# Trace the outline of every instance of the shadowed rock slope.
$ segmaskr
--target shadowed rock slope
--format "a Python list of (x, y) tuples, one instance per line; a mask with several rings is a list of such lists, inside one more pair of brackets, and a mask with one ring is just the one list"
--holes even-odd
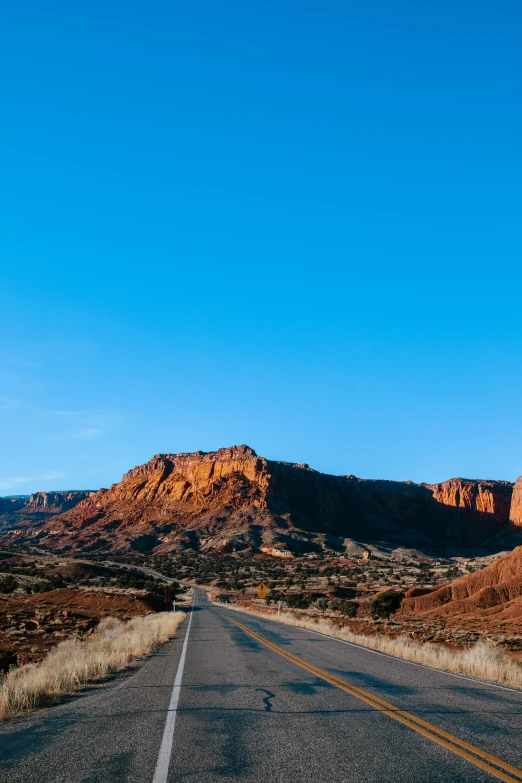
[(342, 550), (346, 538), (368, 541), (385, 541), (396, 545), (434, 547), (440, 550), (475, 545), (513, 528), (509, 520), (512, 485), (508, 482), (456, 479), (433, 486), (428, 485), (322, 474), (305, 465), (273, 461), (260, 457), (248, 446), (238, 446), (207, 453), (158, 454), (147, 463), (128, 472), (119, 483), (88, 496), (70, 510), (46, 521), (38, 531), (32, 525), (19, 525), (19, 540), (25, 539), (60, 550), (81, 549), (85, 551), (158, 551), (190, 546), (204, 550), (237, 549), (277, 544), (294, 551), (308, 551), (324, 548)]

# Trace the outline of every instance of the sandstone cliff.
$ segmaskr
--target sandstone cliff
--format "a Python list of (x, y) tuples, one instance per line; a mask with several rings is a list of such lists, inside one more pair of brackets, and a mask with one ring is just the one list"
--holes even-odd
[(31, 494), (23, 508), (26, 513), (38, 513), (42, 512), (56, 514), (62, 513), (72, 508), (92, 494), (92, 491), (87, 491), (75, 490), (73, 491), (39, 492)]
[(145, 551), (191, 546), (211, 549), (271, 546), (284, 544), (292, 551), (326, 548), (341, 549), (345, 538), (354, 538), (364, 541), (386, 541), (401, 545), (443, 548), (470, 546), (510, 528), (509, 509), (512, 485), (507, 482), (477, 481), (454, 479), (435, 486), (322, 474), (305, 465), (268, 460), (259, 456), (246, 445), (205, 453), (158, 454), (147, 463), (128, 472), (119, 483), (90, 495), (66, 512), (52, 517), (38, 531), (27, 529), (27, 538), (37, 538), (39, 544), (61, 549), (81, 548), (85, 551), (123, 551), (133, 548)]
[(425, 485), (433, 492), (433, 496), (440, 504), (467, 509), (474, 514), (478, 513), (490, 515), (499, 523), (505, 523), (509, 518), (513, 485), (508, 482), (459, 479), (452, 479), (436, 485)]
[(518, 527), (522, 527), (522, 477), (519, 477), (516, 481), (515, 485), (513, 489), (513, 493), (510, 511), (510, 520), (512, 524)]
[(75, 490), (71, 491), (39, 492), (30, 495), (12, 498), (0, 498), (0, 529), (29, 525), (32, 529), (38, 522), (72, 509), (75, 505), (89, 497), (92, 491), (84, 491)]
[(522, 615), (522, 547), (517, 547), (514, 551), (497, 560), (481, 571), (464, 576), (448, 584), (421, 595), (415, 595), (412, 590), (405, 598), (401, 607), (401, 612), (419, 614), (449, 616), (464, 614), (473, 614), (479, 616), (488, 616), (493, 615), (506, 618)]

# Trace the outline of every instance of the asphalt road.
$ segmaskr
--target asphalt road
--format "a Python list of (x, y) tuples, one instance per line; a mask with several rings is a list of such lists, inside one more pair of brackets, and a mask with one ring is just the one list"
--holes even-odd
[[(499, 763), (522, 767), (522, 694), (424, 668), (314, 634), (220, 608), (218, 612), (209, 607), (202, 591), (197, 590), (191, 625), (186, 619), (177, 637), (140, 665), (59, 705), (6, 723), (0, 729), (0, 778), (3, 783), (91, 783), (121, 781), (136, 783), (204, 783), (229, 779), (254, 783), (330, 783), (403, 781), (412, 783), (517, 780), (522, 778)], [(181, 688), (173, 688), (176, 677), (182, 675)], [(174, 734), (168, 737), (175, 716)]]

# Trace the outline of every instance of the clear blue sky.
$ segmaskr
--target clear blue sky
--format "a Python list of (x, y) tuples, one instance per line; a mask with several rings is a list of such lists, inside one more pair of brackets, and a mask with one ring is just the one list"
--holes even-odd
[(38, 2), (7, 0), (0, 13), (0, 330), (0, 494), (17, 494), (39, 489), (96, 488), (117, 481), (126, 470), (160, 452), (204, 450), (245, 442), (267, 457), (306, 462), (321, 471), (430, 482), (456, 476), (514, 479), (522, 470), (521, 188), (522, 178), (522, 6), (516, 0), (396, 2), (245, 0)]

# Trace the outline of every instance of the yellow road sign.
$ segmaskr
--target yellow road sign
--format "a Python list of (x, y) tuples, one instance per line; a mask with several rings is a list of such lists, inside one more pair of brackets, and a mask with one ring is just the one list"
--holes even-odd
[(262, 583), (261, 583), (257, 586), (258, 594), (258, 598), (261, 599), (265, 599), (268, 591), (268, 588), (266, 584)]

